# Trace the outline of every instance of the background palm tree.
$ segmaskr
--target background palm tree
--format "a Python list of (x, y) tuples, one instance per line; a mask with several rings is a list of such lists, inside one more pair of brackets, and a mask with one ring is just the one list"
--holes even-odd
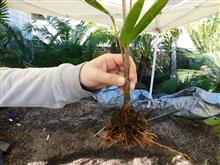
[(170, 77), (176, 77), (177, 73), (177, 59), (176, 55), (178, 50), (179, 52), (177, 45), (177, 39), (178, 39), (180, 35), (180, 30), (178, 28), (174, 28), (170, 30), (163, 33), (162, 34), (162, 40), (160, 44), (160, 48), (165, 50), (169, 56), (170, 58)]
[(28, 48), (28, 43), (21, 33), (21, 31), (14, 27), (11, 27), (8, 22), (8, 12), (5, 0), (1, 0), (0, 3), (0, 30), (1, 28), (0, 35), (0, 41), (1, 39), (0, 48), (0, 65), (3, 66), (10, 66), (23, 67), (24, 65), (24, 61), (27, 61), (27, 58), (30, 53)]
[(193, 23), (186, 26), (185, 27), (187, 30), (197, 50), (200, 54), (207, 53), (215, 53), (218, 48), (219, 50), (220, 46), (220, 30), (219, 32), (220, 26), (220, 18), (218, 14), (209, 17), (199, 22)]
[(83, 45), (85, 48), (85, 53), (88, 54), (89, 58), (90, 59), (94, 58), (99, 55), (104, 53), (105, 52), (109, 52), (109, 51), (114, 53), (119, 52), (119, 48), (117, 44), (117, 39), (115, 34), (113, 30), (102, 27), (99, 27), (92, 32), (91, 32), (83, 43)]
[(146, 71), (150, 69), (151, 68), (151, 64), (153, 51), (153, 47), (154, 39), (153, 35), (145, 32), (141, 34), (132, 42), (131, 47), (131, 53), (137, 64), (138, 76), (138, 81), (142, 81), (142, 80), (146, 73)]
[[(61, 63), (67, 62), (75, 64), (78, 64), (82, 62), (90, 60), (100, 54), (106, 51), (110, 51), (109, 48), (114, 46), (115, 38), (115, 34), (110, 30), (106, 28), (97, 26), (93, 23), (87, 23), (83, 21), (72, 27), (69, 20), (65, 21), (56, 17), (46, 17), (46, 21), (49, 23), (50, 27), (54, 29), (57, 32), (53, 35), (46, 26), (40, 27), (30, 24), (30, 23), (25, 26), (25, 31), (29, 34), (33, 34), (33, 41), (35, 42), (34, 47), (34, 54), (35, 52), (33, 64), (36, 66), (55, 66)], [(42, 40), (39, 36), (41, 36)]]

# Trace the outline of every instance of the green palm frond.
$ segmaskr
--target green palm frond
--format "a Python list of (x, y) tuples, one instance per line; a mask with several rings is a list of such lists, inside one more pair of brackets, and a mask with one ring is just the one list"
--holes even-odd
[(68, 40), (70, 36), (69, 37), (69, 33), (72, 29), (70, 25), (70, 21), (69, 20), (65, 21), (60, 19), (56, 17), (54, 17), (48, 16), (47, 19), (48, 23), (55, 29), (57, 30), (57, 33), (59, 33), (59, 36), (61, 39)]
[(88, 34), (93, 28), (97, 28), (95, 24), (93, 23), (85, 23), (85, 21), (81, 21), (78, 25), (75, 26), (72, 32), (72, 41), (79, 44), (84, 44), (82, 43), (85, 38), (85, 35), (90, 35)]
[(10, 49), (19, 50), (21, 60), (27, 60), (27, 61), (31, 58), (29, 58), (31, 55), (32, 54), (31, 51), (32, 44), (30, 40), (24, 37), (22, 31), (16, 27), (8, 26), (10, 25), (6, 24), (4, 25), (7, 31), (5, 38), (7, 38), (7, 45), (8, 45)]
[(0, 0), (0, 24), (3, 24), (7, 22), (8, 16), (8, 11), (7, 7), (6, 2), (5, 0)]
[(220, 19), (219, 15), (213, 15), (203, 20), (196, 24), (190, 24), (186, 26), (185, 27), (189, 34), (197, 50), (201, 53), (214, 53), (218, 48), (220, 41)]
[(107, 29), (101, 27), (99, 28), (98, 28), (90, 34), (83, 44), (83, 45), (85, 48), (85, 52), (91, 56), (93, 56), (94, 51), (98, 49), (98, 47), (103, 46), (109, 47), (111, 46), (114, 41), (115, 43), (116, 37), (112, 32)]
[(36, 27), (30, 23), (26, 23), (26, 25), (25, 23), (22, 30), (28, 34), (30, 34), (34, 31), (36, 31)]
[[(41, 27), (35, 26), (37, 25), (33, 25), (30, 23), (26, 23), (23, 27), (23, 28), (22, 30), (29, 35), (33, 34), (31, 33), (34, 32), (41, 35), (42, 37), (43, 35), (43, 38), (48, 40), (52, 40), (52, 39), (54, 36), (48, 29), (46, 26)], [(33, 35), (36, 37), (37, 37), (37, 35)]]
[(102, 28), (98, 28), (93, 32), (91, 33), (83, 44), (85, 45), (86, 44), (91, 44), (96, 45), (102, 43), (107, 43), (109, 39), (109, 38), (111, 35), (106, 29)]
[(135, 49), (135, 50), (139, 52), (139, 53), (136, 54), (143, 55), (145, 56), (143, 57), (151, 56), (152, 52), (153, 42), (153, 35), (147, 33), (143, 33), (140, 35), (132, 42)]

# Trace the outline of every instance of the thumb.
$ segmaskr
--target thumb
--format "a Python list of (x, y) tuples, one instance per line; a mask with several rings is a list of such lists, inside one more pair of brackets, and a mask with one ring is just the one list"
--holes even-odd
[(122, 76), (116, 74), (104, 72), (102, 71), (101, 70), (98, 74), (97, 78), (99, 82), (109, 85), (123, 86), (125, 83), (125, 78)]

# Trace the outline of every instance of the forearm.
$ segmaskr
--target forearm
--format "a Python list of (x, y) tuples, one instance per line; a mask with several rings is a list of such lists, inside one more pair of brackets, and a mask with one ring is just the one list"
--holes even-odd
[(0, 107), (41, 107), (56, 108), (60, 108), (68, 104), (76, 101), (83, 97), (90, 95), (90, 93), (82, 89), (79, 78), (79, 74), (81, 65), (75, 66), (68, 64), (63, 64), (58, 67), (48, 68), (39, 68), (17, 69), (0, 69)]

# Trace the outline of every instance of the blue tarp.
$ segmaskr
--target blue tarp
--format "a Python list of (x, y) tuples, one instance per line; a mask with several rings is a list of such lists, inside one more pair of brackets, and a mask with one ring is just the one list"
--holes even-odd
[[(141, 89), (136, 89), (132, 92), (131, 97), (131, 102), (134, 107), (141, 107), (142, 109), (151, 108), (159, 109), (163, 110), (170, 109), (174, 109), (179, 110), (176, 115), (189, 118), (205, 118), (213, 116), (220, 114), (220, 93), (211, 93), (204, 90), (200, 88), (195, 87), (191, 87), (180, 91), (174, 94), (170, 95), (166, 95), (156, 99), (149, 99), (149, 91)], [(112, 87), (106, 88), (97, 93), (94, 97), (97, 101), (103, 104), (109, 104), (119, 106), (123, 105), (123, 96), (121, 96), (117, 87), (113, 86)], [(151, 102), (150, 107), (149, 107), (149, 101)]]

